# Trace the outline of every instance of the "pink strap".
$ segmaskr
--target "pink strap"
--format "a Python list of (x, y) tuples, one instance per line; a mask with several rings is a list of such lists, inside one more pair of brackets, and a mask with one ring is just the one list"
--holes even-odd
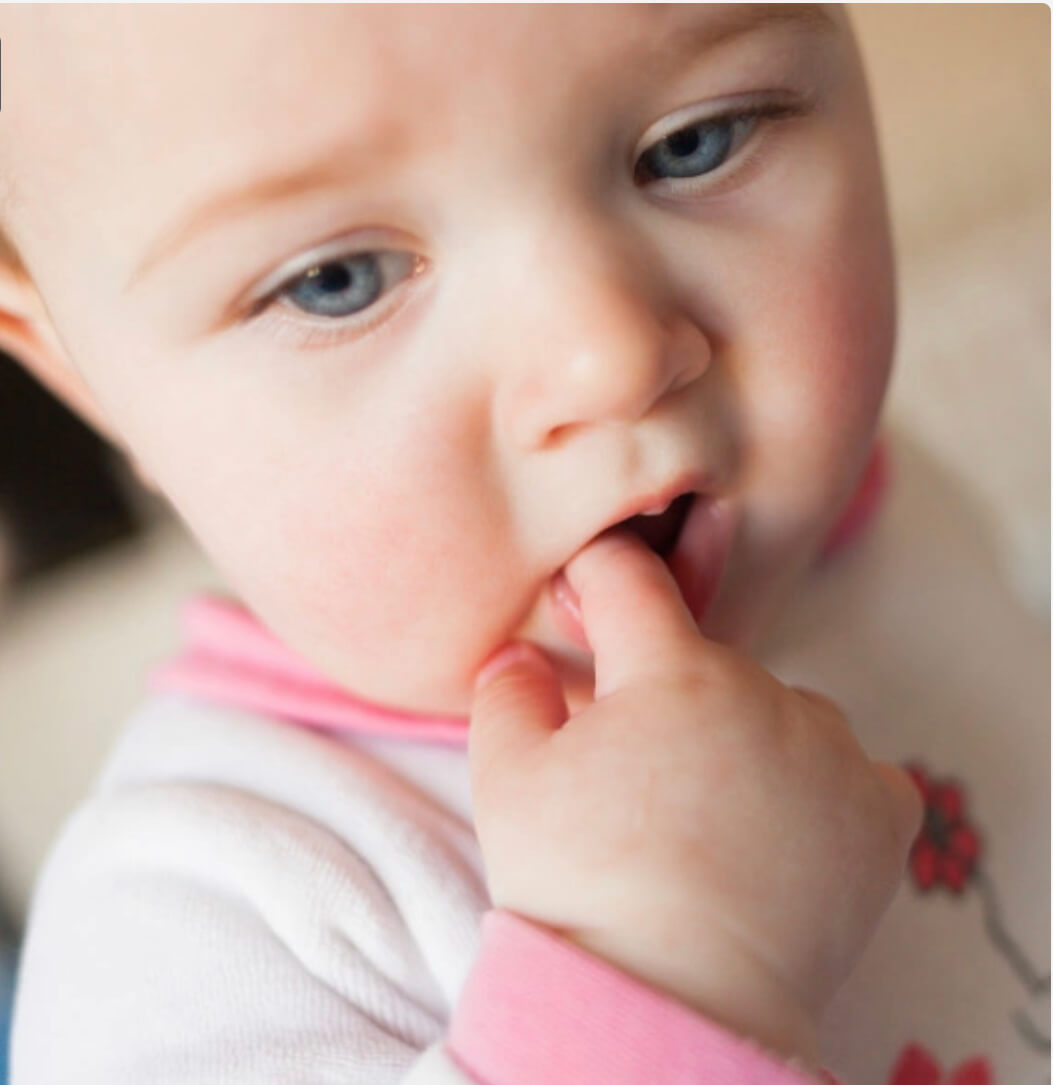
[(464, 985), (450, 1024), (447, 1045), (451, 1057), (481, 1085), (653, 1085), (657, 1080), (667, 1085), (812, 1085), (819, 1079), (838, 1085), (825, 1070), (821, 1079), (766, 1052), (743, 1037), (720, 1028), (678, 1002), (520, 916), (502, 909), (485, 913), (481, 928), (482, 948)]

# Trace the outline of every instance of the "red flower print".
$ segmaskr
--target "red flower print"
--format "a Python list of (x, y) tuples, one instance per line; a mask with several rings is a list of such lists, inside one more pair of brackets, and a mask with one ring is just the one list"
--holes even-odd
[[(982, 845), (980, 836), (964, 817), (963, 787), (949, 779), (936, 780), (919, 764), (903, 763), (903, 767), (919, 789), (924, 805), (924, 821), (910, 852), (908, 865), (916, 885), (923, 893), (942, 883), (960, 897), (967, 883), (979, 897), (984, 915), (984, 927), (991, 944), (1003, 957), (1031, 995), (1049, 996), (1050, 974), (1040, 972), (1006, 929), (994, 884), (979, 863)], [(888, 1085), (986, 1085), (993, 1080), (989, 1066), (984, 1059), (974, 1059), (961, 1065), (947, 1077), (930, 1055), (917, 1045), (909, 1045), (902, 1053)], [(1014, 1027), (1029, 1047), (1048, 1056), (1051, 1042), (1020, 1009), (1012, 1015)]]
[(933, 781), (919, 766), (905, 766), (921, 792), (925, 807), (924, 823), (911, 851), (909, 866), (916, 885), (925, 892), (941, 882), (956, 893), (961, 893), (979, 860), (981, 844), (978, 834), (965, 820), (962, 790), (950, 780)]
[(887, 1085), (996, 1085), (992, 1070), (986, 1058), (981, 1056), (970, 1059), (948, 1073), (944, 1073), (940, 1066), (930, 1053), (916, 1044), (911, 1044), (903, 1050), (893, 1069)]

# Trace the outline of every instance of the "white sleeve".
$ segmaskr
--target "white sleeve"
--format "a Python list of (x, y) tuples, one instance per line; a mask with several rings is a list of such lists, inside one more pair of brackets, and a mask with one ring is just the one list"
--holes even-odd
[(11, 1085), (295, 1085), (408, 1083), (422, 1085), (468, 1085), (470, 1079), (449, 1059), (444, 1047), (447, 1001), (388, 886), (338, 833), (298, 811), (234, 786), (192, 782), (151, 782), (117, 788), (91, 799), (68, 823), (37, 886), (21, 965), (12, 1038)]
[(454, 1007), (448, 1006), (397, 907), (387, 885), (331, 830), (259, 796), (215, 784), (155, 783), (110, 793), (85, 807), (69, 825), (50, 861), (33, 910), (15, 1016), (11, 1085), (380, 1085), (565, 1085), (639, 1085), (653, 1080), (802, 1085), (817, 1079), (517, 915), (491, 910), (484, 916), (482, 945)]

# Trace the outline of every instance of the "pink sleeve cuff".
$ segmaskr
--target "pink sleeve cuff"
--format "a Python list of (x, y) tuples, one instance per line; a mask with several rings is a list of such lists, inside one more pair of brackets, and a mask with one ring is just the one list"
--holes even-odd
[[(815, 1085), (817, 1079), (803, 1069), (781, 1061), (746, 1039), (715, 1025), (687, 1007), (545, 929), (509, 911), (490, 910), (482, 920), (480, 952), (467, 979), (451, 1021), (447, 1043), (450, 1055), (468, 1075), (483, 1085), (651, 1085), (657, 1080), (669, 1085)], [(824, 1072), (820, 1080), (838, 1085), (835, 1078)]]

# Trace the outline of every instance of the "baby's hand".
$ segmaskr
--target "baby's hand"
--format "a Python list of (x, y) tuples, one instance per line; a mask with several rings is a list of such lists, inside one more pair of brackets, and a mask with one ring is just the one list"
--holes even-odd
[(493, 904), (533, 920), (774, 1051), (816, 1062), (816, 1032), (822, 1012), (857, 961), (897, 889), (922, 816), (920, 796), (902, 769), (868, 759), (836, 706), (815, 694), (786, 687), (749, 659), (700, 635), (667, 567), (637, 538), (624, 534), (603, 536), (580, 553), (565, 571), (580, 598), (585, 631), (595, 655), (596, 701), (569, 720), (560, 685), (548, 660), (532, 646), (507, 667), (487, 674), (477, 689), (469, 738), (474, 814)]

